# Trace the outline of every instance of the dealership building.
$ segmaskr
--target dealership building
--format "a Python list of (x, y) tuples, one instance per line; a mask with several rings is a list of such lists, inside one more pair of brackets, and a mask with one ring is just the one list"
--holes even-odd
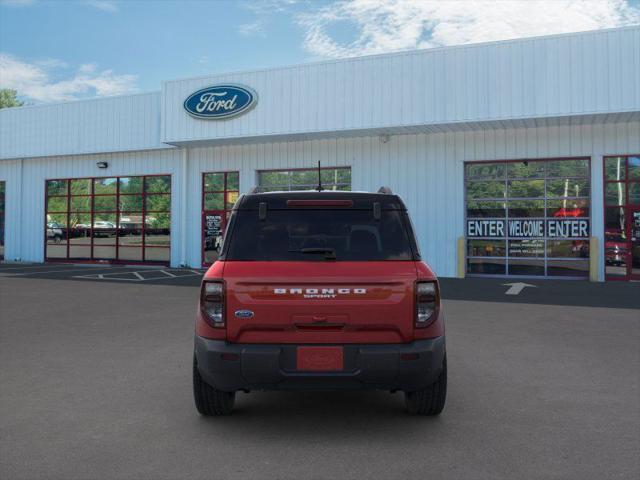
[(251, 190), (275, 191), (314, 188), (318, 182), (318, 161), (323, 187), (332, 190), (376, 191), (383, 185), (400, 195), (410, 211), (423, 257), (440, 276), (492, 276), (611, 280), (640, 280), (640, 26), (616, 29), (404, 52), (234, 73), (224, 73), (164, 82), (159, 92), (5, 109), (0, 111), (0, 251), (5, 261), (42, 262), (102, 262), (200, 267), (214, 262), (228, 215), (238, 195)]

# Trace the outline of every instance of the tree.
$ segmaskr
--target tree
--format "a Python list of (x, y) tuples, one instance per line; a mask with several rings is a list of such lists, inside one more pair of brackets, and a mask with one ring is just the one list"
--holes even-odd
[(0, 90), (0, 109), (4, 108), (17, 107), (24, 105), (24, 102), (17, 99), (17, 91), (10, 89), (4, 88)]

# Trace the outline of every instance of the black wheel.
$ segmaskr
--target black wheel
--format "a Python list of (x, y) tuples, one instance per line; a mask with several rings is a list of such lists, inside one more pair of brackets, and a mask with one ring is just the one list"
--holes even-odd
[(205, 416), (224, 415), (228, 415), (233, 411), (235, 400), (235, 392), (225, 392), (217, 390), (205, 382), (202, 378), (198, 370), (196, 360), (194, 355), (193, 366), (193, 387), (195, 404), (197, 409), (200, 414)]
[(445, 355), (443, 362), (443, 368), (437, 380), (426, 388), (422, 390), (411, 392), (405, 392), (405, 403), (407, 410), (410, 414), (417, 415), (435, 416), (441, 413), (444, 407), (446, 399), (447, 381), (447, 364)]

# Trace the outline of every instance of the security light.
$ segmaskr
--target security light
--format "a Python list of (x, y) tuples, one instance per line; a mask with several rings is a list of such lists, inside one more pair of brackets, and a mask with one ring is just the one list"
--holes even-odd
[(106, 162), (97, 162), (96, 164), (98, 168), (103, 169), (104, 169), (108, 168), (108, 163)]

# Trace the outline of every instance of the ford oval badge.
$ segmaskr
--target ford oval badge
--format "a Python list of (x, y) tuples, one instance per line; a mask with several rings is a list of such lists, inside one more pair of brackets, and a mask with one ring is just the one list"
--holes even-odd
[(235, 316), (241, 318), (250, 318), (254, 316), (254, 312), (250, 310), (239, 310), (235, 311)]
[(184, 108), (193, 117), (204, 119), (224, 119), (242, 114), (251, 109), (257, 102), (257, 93), (248, 87), (234, 84), (224, 84), (222, 85), (216, 85), (204, 88), (193, 93), (184, 101)]

